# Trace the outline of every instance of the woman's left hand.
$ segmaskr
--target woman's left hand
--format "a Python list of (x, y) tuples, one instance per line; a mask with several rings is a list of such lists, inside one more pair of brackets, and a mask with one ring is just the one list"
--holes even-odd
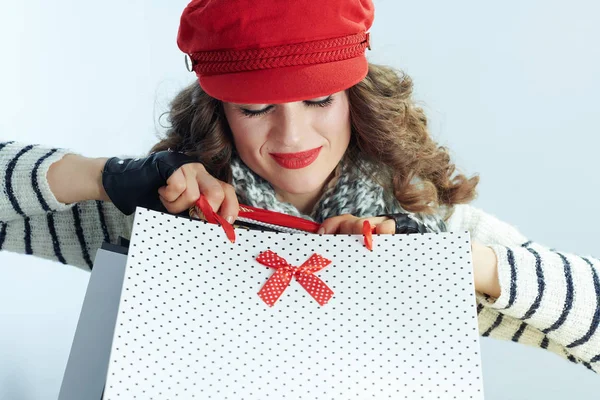
[(371, 226), (375, 226), (375, 234), (395, 234), (395, 222), (393, 219), (386, 217), (372, 217), (364, 218), (356, 217), (350, 214), (344, 214), (339, 216), (329, 218), (324, 221), (317, 233), (322, 234), (362, 234), (364, 221), (368, 220)]
[[(497, 261), (494, 251), (489, 247), (472, 240), (471, 243), (471, 250), (473, 261), (475, 290), (490, 295), (491, 297), (498, 298), (501, 291), (498, 278)], [(380, 234), (395, 234), (395, 220), (385, 217), (356, 217), (350, 214), (345, 214), (338, 216), (329, 218), (322, 223), (318, 233), (321, 234), (362, 234), (364, 221), (367, 220), (375, 227), (375, 233)]]

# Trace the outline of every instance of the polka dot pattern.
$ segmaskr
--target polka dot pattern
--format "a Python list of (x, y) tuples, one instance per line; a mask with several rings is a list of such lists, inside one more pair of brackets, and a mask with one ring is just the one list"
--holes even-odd
[[(295, 234), (236, 230), (236, 243), (228, 242), (219, 226), (139, 208), (136, 212), (104, 396), (105, 400), (129, 399), (298, 400), (331, 399), (357, 400), (372, 399), (483, 399), (478, 330), (468, 232), (458, 232), (388, 235), (374, 235), (374, 251), (365, 249), (362, 235), (335, 235)], [(313, 265), (302, 274), (296, 269), (287, 269), (286, 275), (319, 277), (335, 292), (324, 307), (319, 305), (304, 288), (315, 283), (294, 278), (272, 308), (256, 294), (277, 271), (258, 262), (257, 257), (268, 249), (292, 266)], [(323, 268), (311, 259), (315, 253), (332, 261)]]

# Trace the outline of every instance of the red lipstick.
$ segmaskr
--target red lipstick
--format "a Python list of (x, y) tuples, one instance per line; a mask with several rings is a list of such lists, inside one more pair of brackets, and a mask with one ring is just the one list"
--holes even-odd
[(278, 164), (285, 168), (290, 169), (298, 169), (306, 167), (314, 162), (317, 158), (322, 147), (322, 146), (317, 148), (306, 151), (299, 152), (295, 153), (270, 153), (270, 154)]

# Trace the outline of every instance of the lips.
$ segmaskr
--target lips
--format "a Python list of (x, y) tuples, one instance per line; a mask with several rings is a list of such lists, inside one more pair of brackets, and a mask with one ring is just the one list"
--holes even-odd
[(269, 153), (277, 163), (283, 167), (289, 169), (298, 169), (306, 167), (313, 163), (317, 158), (323, 146), (317, 148), (306, 151), (299, 152), (295, 153)]

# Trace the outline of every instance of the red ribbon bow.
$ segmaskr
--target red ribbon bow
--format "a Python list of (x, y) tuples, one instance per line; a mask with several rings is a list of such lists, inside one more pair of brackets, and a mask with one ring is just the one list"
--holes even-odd
[(267, 281), (258, 293), (264, 302), (271, 307), (275, 304), (290, 283), (294, 276), (299, 284), (322, 306), (326, 304), (333, 295), (333, 291), (318, 277), (314, 273), (320, 271), (332, 262), (315, 253), (299, 267), (295, 267), (289, 264), (286, 260), (270, 250), (263, 252), (257, 257), (257, 261), (266, 266), (276, 269), (276, 271)]

